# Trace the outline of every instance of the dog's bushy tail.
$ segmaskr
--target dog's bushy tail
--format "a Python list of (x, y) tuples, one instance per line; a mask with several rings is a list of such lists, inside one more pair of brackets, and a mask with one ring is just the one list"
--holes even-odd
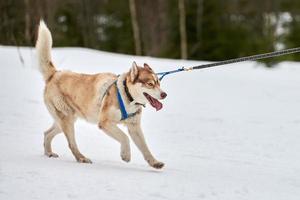
[(52, 37), (50, 32), (43, 20), (41, 20), (39, 26), (38, 30), (38, 34), (36, 44), (37, 55), (39, 64), (39, 69), (43, 76), (45, 81), (49, 80), (54, 74), (56, 70), (51, 60), (51, 59)]

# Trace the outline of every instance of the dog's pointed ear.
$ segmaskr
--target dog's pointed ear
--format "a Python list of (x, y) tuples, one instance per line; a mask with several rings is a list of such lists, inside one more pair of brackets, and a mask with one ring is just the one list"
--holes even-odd
[(135, 61), (132, 63), (132, 66), (130, 70), (130, 74), (131, 82), (135, 82), (136, 79), (138, 75), (138, 67)]
[(154, 72), (150, 66), (146, 63), (144, 63), (144, 68), (149, 70), (153, 72)]

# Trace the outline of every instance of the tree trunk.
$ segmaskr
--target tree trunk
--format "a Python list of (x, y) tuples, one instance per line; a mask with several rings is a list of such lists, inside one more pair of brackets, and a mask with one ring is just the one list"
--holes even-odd
[(142, 54), (141, 49), (141, 45), (140, 32), (138, 23), (137, 18), (136, 9), (135, 0), (129, 0), (129, 5), (131, 17), (131, 22), (134, 36), (135, 50), (136, 55), (140, 55)]
[(187, 42), (186, 25), (185, 7), (185, 3), (184, 0), (178, 0), (179, 19), (180, 36), (181, 48), (181, 58), (183, 59), (187, 59)]
[(31, 41), (30, 26), (31, 22), (29, 8), (30, 10), (29, 0), (24, 0), (25, 6), (25, 41), (27, 45), (30, 45)]
[(88, 17), (89, 13), (88, 12), (88, 6), (86, 0), (81, 0), (81, 1), (83, 16), (80, 20), (80, 22), (83, 26), (82, 32), (83, 38), (83, 43), (84, 47), (91, 47), (90, 44), (90, 38), (91, 40), (90, 31), (90, 21)]
[(193, 43), (190, 47), (189, 55), (192, 56), (196, 54), (197, 56), (197, 50), (198, 52), (200, 48), (201, 50), (202, 38), (202, 32), (203, 14), (203, 0), (198, 0), (197, 3), (196, 21), (196, 39), (197, 39), (195, 43)]
[(197, 31), (197, 42), (201, 43), (199, 42), (201, 42), (202, 34), (202, 26), (203, 10), (203, 0), (198, 0), (197, 5), (197, 14), (196, 25), (197, 29), (196, 27)]

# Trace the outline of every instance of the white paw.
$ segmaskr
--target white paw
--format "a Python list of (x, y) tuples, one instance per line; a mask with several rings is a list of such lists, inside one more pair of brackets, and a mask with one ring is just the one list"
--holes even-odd
[(165, 164), (162, 162), (157, 162), (153, 164), (152, 167), (154, 167), (156, 169), (162, 169), (163, 168)]
[(83, 163), (90, 163), (91, 165), (92, 161), (91, 160), (85, 157), (79, 157), (81, 158), (77, 159), (78, 162)]
[(131, 155), (130, 151), (122, 151), (121, 153), (121, 157), (123, 161), (128, 162), (131, 160)]
[(165, 164), (162, 162), (155, 160), (157, 159), (151, 158), (150, 159), (146, 159), (150, 166), (151, 166), (156, 169), (162, 169), (163, 168)]
[(50, 159), (50, 157), (55, 158), (59, 157), (58, 154), (51, 152), (46, 152), (45, 155), (49, 157)]

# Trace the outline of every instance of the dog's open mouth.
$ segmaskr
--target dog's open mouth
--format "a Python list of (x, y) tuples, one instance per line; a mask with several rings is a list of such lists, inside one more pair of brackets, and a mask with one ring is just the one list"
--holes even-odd
[(156, 99), (154, 98), (150, 95), (144, 92), (145, 93), (143, 93), (151, 105), (151, 106), (155, 108), (156, 110), (157, 111), (161, 109), (162, 109), (163, 105), (163, 104)]

